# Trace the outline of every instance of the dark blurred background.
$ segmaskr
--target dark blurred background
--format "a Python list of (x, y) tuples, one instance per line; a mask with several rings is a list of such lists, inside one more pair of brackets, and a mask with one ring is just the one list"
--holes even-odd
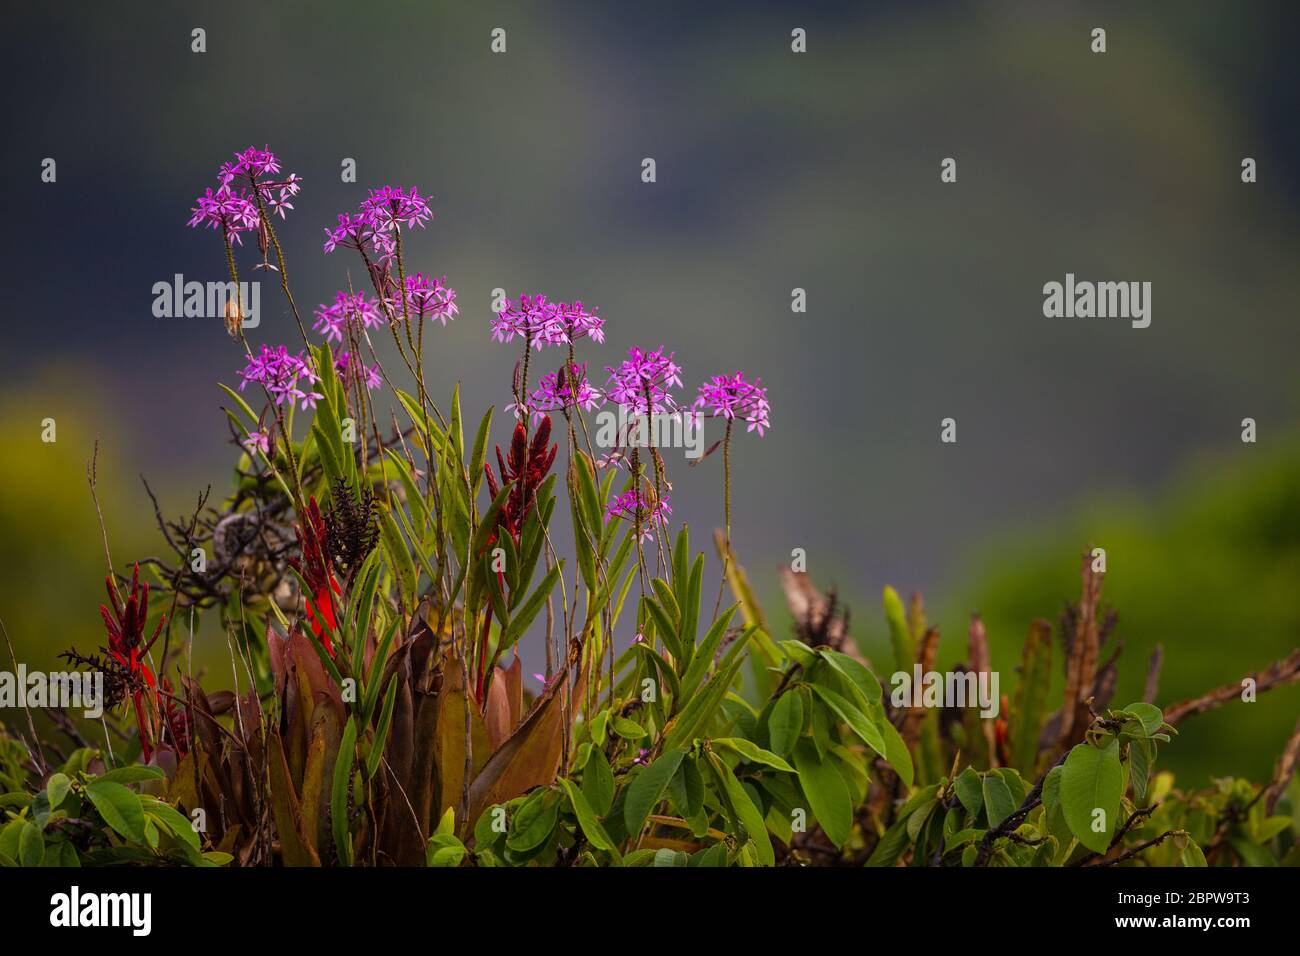
[[(139, 474), (148, 476), (169, 516), (187, 511), (204, 485), (224, 493), (232, 460), (216, 382), (233, 383), (242, 358), (216, 321), (153, 317), (153, 283), (223, 277), (217, 236), (184, 228), (193, 201), (235, 149), (268, 143), (305, 186), (281, 231), (295, 295), (306, 312), (357, 276), (355, 257), (321, 254), (322, 229), (379, 184), (415, 185), (435, 197), (437, 221), (410, 241), (407, 260), (456, 287), (461, 317), (432, 333), (434, 394), (461, 380), (468, 415), (506, 403), (515, 350), (488, 341), (490, 290), (539, 291), (600, 306), (609, 340), (579, 349), (596, 371), (632, 345), (675, 349), (688, 384), (740, 367), (770, 387), (772, 431), (736, 441), (734, 542), (780, 629), (786, 626), (774, 569), (804, 547), (814, 580), (839, 589), (869, 650), (885, 646), (879, 589), (922, 590), (945, 633), (943, 664), (962, 658), (967, 612), (984, 612), (1006, 688), (1031, 618), (1056, 615), (1078, 588), (1078, 557), (1087, 545), (1105, 545), (1125, 653), (1120, 698), (1137, 698), (1151, 645), (1166, 646), (1162, 703), (1229, 681), (1288, 652), (1300, 634), (1300, 468), (1294, 376), (1300, 161), (1295, 46), (1300, 5), (1224, 2), (1187, 3), (366, 3), (52, 3), (12, 8), (5, 33), (4, 246), (8, 331), (0, 351), (0, 546), (0, 614), (32, 667), (69, 643), (96, 644), (103, 557), (84, 469), (99, 435), (101, 495), (116, 562), (162, 550)], [(1300, 708), (1297, 688), (1190, 723), (1164, 762), (1199, 785), (1213, 772), (1266, 775)], [(1140, 331), (1119, 320), (1045, 320), (1041, 287), (1069, 272), (1086, 279), (1153, 282), (1153, 324)], [(675, 514), (701, 532), (720, 523), (721, 461), (690, 468), (669, 459)], [(264, 280), (257, 343), (292, 343), (297, 334), (275, 286)], [(939, 421), (957, 419), (958, 444), (940, 444)], [(939, 183), (942, 158), (958, 159), (958, 183)], [(1259, 422), (1259, 443), (1240, 443), (1241, 419)], [(807, 289), (808, 313), (791, 314), (791, 288)], [(39, 442), (42, 418), (58, 420), (57, 444)], [(1108, 52), (1090, 53), (1090, 30), (1106, 28)], [(507, 54), (489, 52), (492, 28), (507, 30)], [(40, 182), (42, 158), (57, 159), (57, 183)], [(357, 160), (357, 184), (339, 181), (344, 157)], [(1259, 182), (1242, 184), (1239, 164), (1256, 159)], [(793, 28), (807, 30), (807, 54), (790, 52)], [(656, 159), (658, 182), (641, 183), (642, 158)], [(207, 53), (191, 53), (193, 28), (207, 30)]]

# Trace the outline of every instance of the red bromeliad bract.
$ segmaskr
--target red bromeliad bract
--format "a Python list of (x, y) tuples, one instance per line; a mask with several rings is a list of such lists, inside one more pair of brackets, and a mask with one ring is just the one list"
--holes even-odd
[(332, 657), (335, 652), (330, 634), (338, 625), (334, 599), (343, 593), (334, 572), (326, 544), (326, 524), (316, 500), (312, 497), (305, 515), (295, 528), (301, 552), (301, 559), (290, 559), (289, 563), (302, 577), (309, 587), (309, 595), (305, 600), (308, 620), (313, 633)]
[[(111, 606), (101, 605), (100, 611), (110, 638), (104, 652), (124, 677), (127, 691), (130, 695), (140, 737), (143, 758), (147, 761), (153, 756), (161, 730), (160, 723), (165, 725), (178, 756), (183, 756), (188, 748), (188, 728), (184, 714), (176, 709), (173, 702), (162, 698), (154, 673), (143, 661), (166, 626), (166, 615), (162, 615), (153, 633), (146, 641), (143, 635), (147, 626), (149, 585), (139, 581), (139, 564), (134, 567), (129, 593), (124, 601), (111, 574), (105, 580)], [(163, 692), (170, 694), (170, 684), (164, 680)]]
[[(489, 493), (494, 502), (503, 487), (513, 485), (498, 513), (496, 526), (485, 547), (485, 553), (496, 544), (500, 532), (505, 531), (518, 546), (524, 524), (535, 504), (538, 489), (550, 470), (558, 450), (558, 444), (548, 446), (551, 432), (551, 418), (543, 416), (530, 443), (524, 422), (516, 423), (508, 455), (503, 458), (500, 446), (496, 447), (499, 477), (494, 476), (490, 464), (484, 464), (484, 471)], [(482, 700), (486, 687), (486, 676), (488, 672), (487, 651), (492, 613), (491, 605), (487, 610), (479, 644), (479, 671), (475, 695)], [(504, 575), (498, 571), (496, 577), (504, 593), (505, 587)]]

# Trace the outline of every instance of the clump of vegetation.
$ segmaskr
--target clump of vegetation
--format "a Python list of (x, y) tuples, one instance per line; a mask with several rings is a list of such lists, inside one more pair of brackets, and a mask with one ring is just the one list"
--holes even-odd
[[(1065, 695), (1055, 708), (1046, 700), (1054, 643), (1046, 622), (1031, 625), (1014, 700), (999, 699), (996, 719), (968, 707), (901, 700), (888, 689), (898, 675), (932, 672), (940, 640), (919, 599), (884, 592), (895, 678), (872, 666), (851, 636), (847, 611), (802, 574), (782, 574), (794, 633), (774, 632), (731, 546), (733, 426), (763, 434), (770, 421), (766, 390), (740, 373), (710, 377), (689, 405), (673, 397), (682, 375), (672, 352), (632, 349), (598, 388), (574, 354), (580, 340), (603, 341), (603, 319), (580, 302), (551, 302), (539, 295), (507, 300), (490, 325), (497, 341), (522, 343), (512, 383), (512, 438), (489, 459), (492, 409), (467, 434), (457, 387), (444, 407), (427, 390), (425, 328), (459, 314), (446, 280), (408, 272), (402, 237), (434, 215), (416, 189), (380, 188), (328, 233), (325, 250), (353, 249), (374, 294), (347, 289), (317, 311), (312, 345), (294, 301), (272, 217), (289, 211), (301, 185), (268, 150), (249, 149), (224, 166), (190, 221), (219, 230), (234, 291), (241, 235), (256, 236), (261, 268), (278, 275), (304, 349), (248, 345), (237, 292), (225, 314), (247, 362), (227, 413), (239, 456), (231, 495), (180, 520), (157, 519), (175, 562), (150, 559), (108, 577), (107, 642), (96, 655), (68, 650), (69, 661), (105, 671), (119, 717), (96, 746), (70, 718), (58, 722), (76, 748), (66, 755), (27, 726), (0, 735), (0, 864), (581, 866), (1262, 864), (1300, 859), (1287, 793), (1300, 749), (1300, 729), (1265, 786), (1223, 780), (1208, 792), (1183, 793), (1154, 765), (1182, 718), (1227, 699), (1221, 691), (1162, 710), (1153, 698), (1114, 707), (1115, 658), (1101, 659), (1108, 635), (1099, 574), (1084, 560), (1081, 597), (1064, 622)], [(663, 415), (695, 426), (708, 417), (721, 422), (722, 526), (711, 541), (732, 604), (703, 595), (705, 555), (694, 550), (688, 528), (671, 529), (669, 465), (641, 429)], [(184, 667), (199, 615), (217, 616), (227, 637), (235, 686), (223, 690)], [(627, 412), (613, 445), (592, 441), (584, 414), (608, 402)], [(964, 675), (994, 673), (982, 624), (971, 621)], [(547, 670), (525, 682), (520, 642), (543, 644)], [(373, 347), (386, 335), (411, 382), (402, 389)], [(1260, 676), (1261, 688), (1300, 678), (1300, 653)], [(564, 360), (530, 391), (530, 365), (551, 346)], [(552, 537), (567, 522), (574, 545), (564, 556)]]

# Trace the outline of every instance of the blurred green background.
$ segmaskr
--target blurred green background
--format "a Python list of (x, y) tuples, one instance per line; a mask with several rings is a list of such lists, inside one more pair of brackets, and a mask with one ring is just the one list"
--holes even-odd
[[(9, 335), (1, 352), (0, 615), (32, 667), (74, 642), (84, 650), (100, 641), (103, 553), (84, 471), (99, 435), (101, 495), (116, 562), (161, 550), (139, 474), (147, 475), (169, 517), (185, 512), (205, 485), (225, 491), (231, 457), (216, 387), (243, 363), (217, 322), (151, 316), (153, 282), (222, 277), (219, 241), (183, 227), (193, 200), (233, 150), (267, 142), (306, 185), (282, 230), (295, 294), (306, 310), (331, 298), (357, 264), (319, 251), (323, 228), (377, 184), (415, 185), (434, 195), (438, 220), (410, 243), (413, 261), (458, 289), (461, 317), (435, 334), (434, 391), (462, 379), (467, 410), (505, 404), (514, 353), (488, 341), (490, 290), (539, 291), (600, 306), (609, 341), (579, 351), (598, 370), (631, 345), (675, 348), (689, 385), (737, 366), (770, 386), (773, 430), (737, 441), (734, 540), (770, 609), (781, 606), (774, 569), (803, 547), (816, 582), (837, 587), (869, 645), (883, 642), (879, 589), (922, 590), (946, 636), (941, 661), (961, 659), (968, 611), (984, 613), (1007, 691), (1027, 625), (1077, 595), (1078, 554), (1092, 543), (1108, 548), (1107, 598), (1120, 612), (1122, 699), (1137, 697), (1151, 645), (1165, 644), (1162, 703), (1193, 694), (1281, 657), (1297, 644), (1296, 549), (1300, 536), (1295, 359), (1298, 163), (1294, 3), (712, 4), (193, 3), (180, 8), (124, 3), (68, 3), (15, 11), (6, 38), (9, 134), (3, 145)], [(1198, 784), (1212, 772), (1266, 775), (1300, 708), (1295, 688), (1188, 723), (1166, 762)], [(1064, 276), (1153, 282), (1153, 325), (1139, 332), (1118, 321), (1044, 319), (1041, 286)], [(675, 515), (700, 530), (720, 523), (720, 461), (692, 468), (669, 458)], [(253, 344), (291, 342), (292, 320), (269, 283)], [(196, 659), (224, 667), (221, 636), (204, 631)], [(939, 443), (939, 419), (958, 419), (958, 444)], [(939, 161), (957, 158), (958, 183), (939, 184)], [(1108, 29), (1108, 53), (1088, 52), (1092, 27)], [(1240, 183), (1241, 157), (1258, 160), (1259, 183)], [(58, 443), (40, 443), (40, 419), (57, 418)], [(1240, 443), (1240, 420), (1259, 421), (1259, 443)], [(58, 159), (57, 183), (39, 182), (41, 158)], [(492, 28), (507, 29), (507, 54), (488, 52)], [(790, 53), (792, 28), (808, 30), (808, 53)], [(793, 287), (807, 289), (808, 313), (790, 313)], [(190, 30), (207, 29), (207, 53), (190, 52)], [(357, 160), (358, 183), (340, 182), (342, 158)], [(658, 183), (639, 180), (645, 156), (657, 159)]]

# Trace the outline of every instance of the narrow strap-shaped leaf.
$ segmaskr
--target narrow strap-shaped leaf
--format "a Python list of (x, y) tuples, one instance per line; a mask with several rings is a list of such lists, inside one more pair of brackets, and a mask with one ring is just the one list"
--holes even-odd
[(343, 734), (334, 768), (331, 792), (331, 825), (337, 855), (343, 866), (351, 866), (353, 860), (352, 845), (348, 825), (347, 808), (357, 732), (355, 718), (349, 718)]

